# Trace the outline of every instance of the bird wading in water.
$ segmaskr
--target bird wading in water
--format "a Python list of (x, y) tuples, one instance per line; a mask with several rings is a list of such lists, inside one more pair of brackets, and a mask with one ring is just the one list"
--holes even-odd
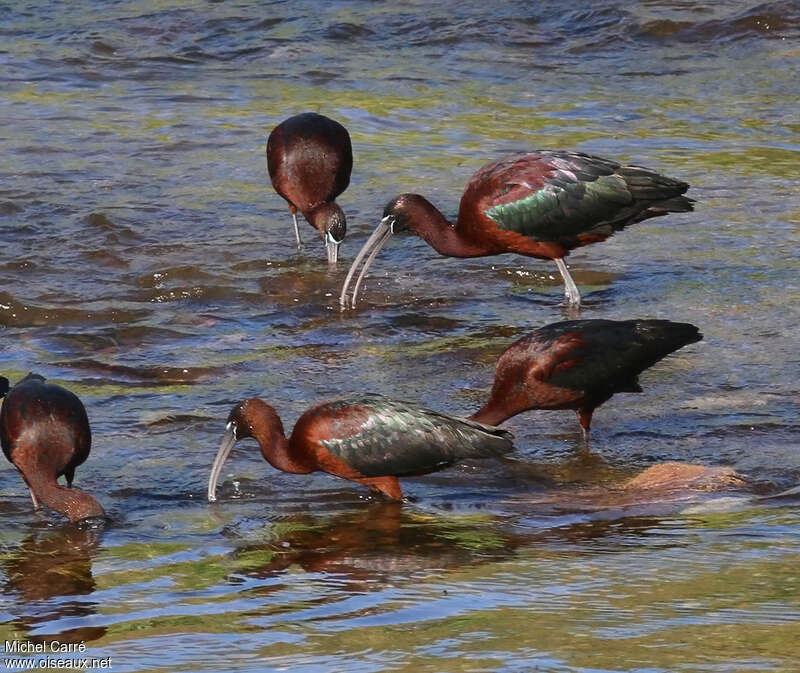
[[(88, 419), (84, 406), (76, 395), (62, 387), (46, 383), (42, 376), (31, 373), (9, 390), (8, 380), (0, 376), (0, 391), (5, 398), (0, 409), (0, 444), (5, 455), (16, 467), (29, 487), (35, 510), (40, 503), (67, 516), (73, 522), (88, 518), (105, 516), (103, 508), (95, 498), (85, 492), (72, 488), (76, 468), (88, 458), (91, 445), (91, 433)], [(58, 485), (57, 478), (65, 476), (68, 488)]]
[(338, 259), (338, 249), (346, 234), (346, 217), (335, 199), (348, 187), (353, 163), (351, 140), (346, 128), (330, 118), (314, 113), (308, 112), (288, 118), (272, 130), (268, 138), (266, 150), (267, 168), (274, 189), (288, 202), (293, 221), (298, 248), (302, 243), (296, 214), (298, 209), (310, 224), (320, 233), (326, 245), (328, 262), (334, 265)]
[(360, 264), (364, 262), (352, 292), (351, 306), (355, 306), (362, 279), (381, 248), (393, 233), (408, 231), (419, 236), (442, 255), (465, 258), (514, 253), (530, 257), (554, 260), (564, 280), (567, 305), (580, 306), (580, 294), (563, 260), (572, 249), (605, 240), (615, 232), (637, 222), (672, 212), (691, 212), (693, 201), (683, 195), (690, 185), (637, 166), (624, 166), (614, 161), (582, 153), (563, 151), (538, 151), (512, 155), (486, 165), (473, 175), (462, 194), (457, 221), (451, 224), (438, 209), (422, 196), (408, 193), (397, 196), (386, 205), (381, 222), (355, 258), (349, 270), (340, 295), (340, 306), (346, 307), (349, 286)]
[(557, 322), (540, 328), (509, 346), (498, 359), (493, 387), (487, 404), (469, 418), (483, 423), (498, 424), (524, 411), (535, 409), (571, 409), (576, 410), (585, 438), (589, 433), (593, 411), (618, 392), (642, 392), (637, 378), (642, 372), (676, 350), (702, 339), (702, 335), (694, 325), (663, 320), (631, 320), (621, 321), (588, 319)]
[(361, 484), (395, 499), (402, 499), (402, 491), (397, 477), (422, 475), (444, 469), (463, 459), (496, 457), (513, 450), (513, 435), (508, 431), (429, 410), (413, 403), (397, 401), (373, 394), (356, 394), (312, 407), (298, 419), (289, 438), (285, 436), (282, 423), (273, 407), (255, 397), (236, 404), (229, 416), (225, 434), (211, 469), (208, 485), (208, 500), (215, 500), (216, 485), (224, 463), (236, 441), (251, 436), (259, 442), (264, 459), (278, 470), (298, 474), (321, 471)]

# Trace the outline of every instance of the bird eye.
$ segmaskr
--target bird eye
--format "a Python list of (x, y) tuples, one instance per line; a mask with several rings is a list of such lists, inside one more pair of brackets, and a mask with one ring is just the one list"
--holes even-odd
[(397, 233), (397, 232), (402, 230), (402, 228), (398, 226), (398, 219), (396, 215), (388, 215), (381, 220), (382, 224), (388, 226), (393, 234)]

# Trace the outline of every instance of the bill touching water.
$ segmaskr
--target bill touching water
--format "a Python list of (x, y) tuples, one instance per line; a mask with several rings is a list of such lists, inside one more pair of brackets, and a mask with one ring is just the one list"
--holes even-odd
[[(457, 671), (794, 671), (800, 654), (797, 564), (800, 518), (794, 497), (765, 498), (799, 483), (797, 366), (798, 278), (797, 8), (795, 3), (533, 3), (511, 6), (467, 2), (409, 3), (101, 3), (88, 0), (66, 6), (38, 2), (6, 6), (2, 25), (0, 239), (0, 372), (14, 384), (32, 370), (79, 396), (92, 424), (92, 452), (76, 473), (75, 486), (101, 502), (111, 523), (100, 529), (78, 529), (53, 512), (33, 512), (26, 486), (10, 462), (0, 474), (0, 639), (5, 658), (106, 659), (111, 671), (418, 670)], [(321, 472), (296, 476), (269, 468), (250, 439), (237, 444), (218, 477), (216, 503), (206, 501), (208, 473), (230, 410), (239, 400), (259, 396), (278, 408), (288, 428), (311, 405), (353, 393), (380, 393), (460, 417), (487, 403), (500, 353), (534, 329), (566, 319), (561, 278), (552, 263), (510, 255), (470, 259), (443, 258), (415, 236), (396, 237), (370, 269), (355, 310), (338, 310), (345, 273), (395, 194), (424, 193), (452, 222), (470, 175), (507, 152), (568, 149), (644, 166), (689, 183), (695, 211), (643, 221), (600, 244), (574, 250), (565, 260), (581, 294), (581, 319), (666, 319), (698, 325), (704, 336), (640, 375), (643, 394), (618, 394), (594, 416), (588, 448), (572, 411), (529, 411), (503, 424), (515, 437), (515, 453), (402, 480), (405, 502), (393, 502)], [(349, 129), (354, 159), (349, 188), (336, 198), (348, 220), (336, 268), (328, 268), (324, 242), (302, 222), (307, 239), (298, 250), (285, 201), (270, 186), (264, 154), (267, 135), (279, 122), (303, 111), (319, 112)], [(16, 653), (13, 643), (86, 645), (86, 653)], [(710, 473), (643, 472), (654, 465), (702, 464)]]

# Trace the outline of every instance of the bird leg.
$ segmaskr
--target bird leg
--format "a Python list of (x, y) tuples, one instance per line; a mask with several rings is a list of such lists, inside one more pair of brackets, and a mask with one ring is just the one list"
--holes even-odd
[(302, 240), (300, 234), (296, 213), (295, 211), (292, 211), (292, 215), (295, 235), (296, 235), (296, 239), (298, 248), (302, 247)]
[(29, 491), (32, 499), (34, 510), (37, 511), (40, 509), (40, 505), (38, 500), (33, 490), (29, 488)]
[(555, 258), (555, 262), (564, 281), (565, 289), (565, 297), (568, 304), (578, 306), (580, 305), (581, 297), (578, 289), (568, 270), (563, 258)]
[(591, 421), (594, 409), (585, 407), (576, 410), (581, 427), (584, 441), (588, 442)]

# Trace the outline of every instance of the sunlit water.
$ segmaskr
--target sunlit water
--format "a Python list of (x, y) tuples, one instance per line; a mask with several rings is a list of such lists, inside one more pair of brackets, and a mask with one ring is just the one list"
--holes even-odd
[[(670, 672), (797, 671), (800, 658), (800, 517), (795, 500), (756, 499), (800, 482), (798, 328), (800, 320), (798, 90), (798, 5), (792, 2), (515, 3), (456, 2), (114, 3), (0, 3), (0, 371), (13, 382), (32, 369), (76, 391), (86, 404), (95, 437), (92, 454), (75, 483), (98, 497), (114, 520), (103, 530), (77, 530), (52, 513), (33, 514), (26, 488), (10, 464), (1, 473), (0, 640), (85, 642), (89, 657), (111, 657), (112, 671), (435, 671)], [(529, 329), (564, 318), (560, 282), (552, 263), (511, 256), (468, 260), (440, 259), (421, 239), (396, 237), (374, 263), (359, 310), (340, 313), (336, 301), (347, 266), (395, 193), (418, 190), (451, 216), (471, 172), (506, 150), (572, 148), (646, 165), (691, 183), (696, 212), (646, 222), (569, 257), (589, 318), (658, 317), (697, 323), (706, 337), (642, 375), (643, 395), (618, 395), (595, 414), (590, 454), (584, 454), (572, 412), (530, 413), (510, 421), (519, 449), (508, 460), (469, 464), (403, 483), (410, 502), (389, 503), (328, 475), (292, 476), (269, 469), (252, 441), (239, 444), (223, 472), (219, 503), (205, 503), (205, 481), (230, 408), (244, 396), (263, 396), (291, 426), (304, 408), (345, 391), (370, 390), (466, 415), (486, 399), (498, 353)], [(322, 248), (303, 221), (307, 247), (297, 253), (285, 203), (269, 188), (263, 153), (267, 131), (287, 116), (310, 108), (336, 118), (350, 128), (356, 157), (352, 185), (339, 200), (350, 223), (339, 270), (328, 272)], [(753, 480), (727, 490), (621, 500), (612, 489), (642, 468), (667, 459), (730, 466)]]

